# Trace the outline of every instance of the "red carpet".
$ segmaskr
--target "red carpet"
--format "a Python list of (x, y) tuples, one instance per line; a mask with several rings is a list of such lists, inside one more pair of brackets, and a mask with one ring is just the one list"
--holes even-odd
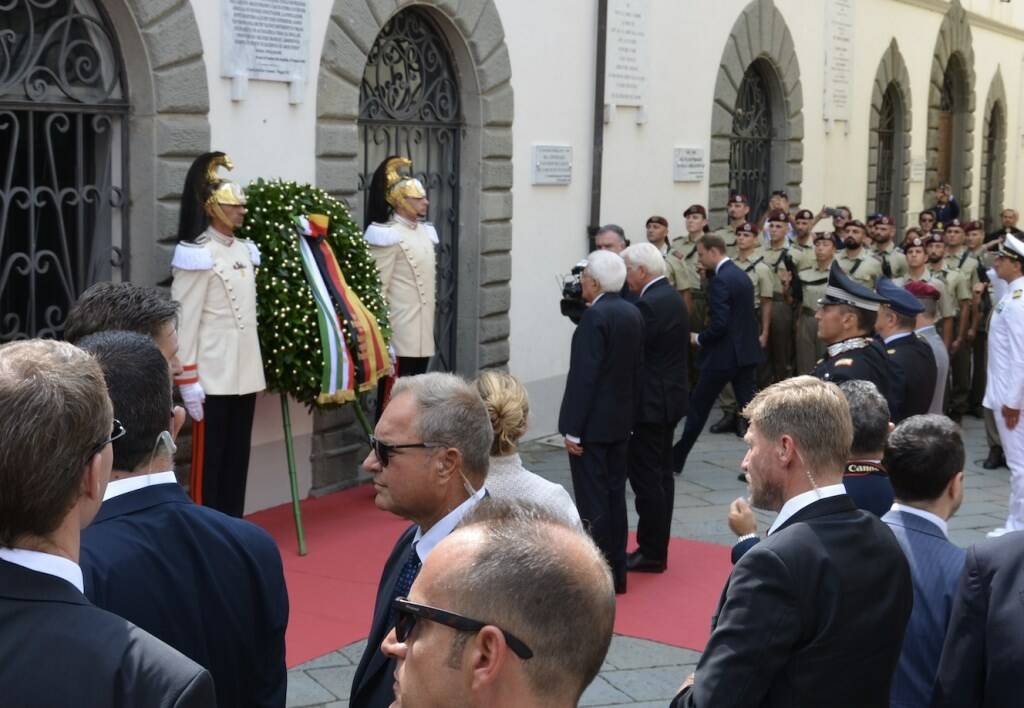
[[(380, 573), (392, 545), (409, 522), (375, 508), (372, 487), (364, 486), (301, 503), (309, 555), (298, 556), (290, 503), (246, 517), (266, 529), (276, 539), (281, 550), (290, 599), (290, 620), (287, 635), (287, 663), (290, 668), (364, 638), (368, 632)], [(710, 619), (731, 566), (727, 547), (673, 538), (670, 549), (669, 568), (665, 574), (629, 574), (629, 593), (619, 597), (615, 632), (701, 651), (709, 635)]]

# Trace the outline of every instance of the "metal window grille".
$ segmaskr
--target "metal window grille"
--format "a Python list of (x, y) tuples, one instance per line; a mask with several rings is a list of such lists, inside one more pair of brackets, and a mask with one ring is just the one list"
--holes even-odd
[(750, 218), (756, 219), (767, 209), (770, 187), (772, 141), (774, 137), (772, 110), (769, 91), (767, 83), (755, 65), (751, 65), (745, 73), (738, 92), (736, 107), (733, 116), (729, 169), (730, 191), (745, 194), (751, 206)]

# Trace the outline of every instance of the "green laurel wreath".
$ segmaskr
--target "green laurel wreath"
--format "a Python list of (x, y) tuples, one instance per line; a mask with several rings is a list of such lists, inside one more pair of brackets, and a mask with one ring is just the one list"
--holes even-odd
[[(376, 319), (384, 337), (389, 340), (391, 335), (387, 304), (382, 294), (379, 273), (361, 231), (344, 204), (320, 188), (291, 181), (257, 179), (246, 187), (248, 213), (238, 236), (255, 241), (261, 252), (261, 265), (256, 272), (258, 330), (268, 390), (289, 395), (311, 407), (316, 406), (322, 374), (322, 348), (314, 300), (303, 270), (295, 221), (296, 216), (318, 213), (327, 215), (330, 220), (327, 240), (338, 260), (346, 280)], [(355, 351), (353, 334), (346, 326), (345, 333), (351, 351)]]

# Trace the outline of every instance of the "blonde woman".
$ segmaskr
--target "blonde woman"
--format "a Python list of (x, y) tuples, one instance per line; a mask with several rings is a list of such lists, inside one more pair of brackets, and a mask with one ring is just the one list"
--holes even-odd
[(572, 499), (563, 486), (549, 481), (525, 469), (516, 451), (518, 443), (527, 430), (529, 407), (528, 396), (524, 387), (514, 376), (500, 371), (489, 370), (482, 373), (476, 381), (477, 389), (487, 408), (494, 434), (486, 486), (491, 495), (499, 499), (526, 500), (547, 507), (576, 526), (581, 525), (580, 516)]

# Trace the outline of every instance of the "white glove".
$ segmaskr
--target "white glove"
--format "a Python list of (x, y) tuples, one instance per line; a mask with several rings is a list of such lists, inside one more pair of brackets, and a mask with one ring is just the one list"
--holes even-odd
[(197, 383), (181, 384), (179, 386), (180, 393), (186, 409), (193, 420), (198, 421), (202, 420), (204, 416), (203, 411), (203, 403), (205, 400), (205, 393), (200, 384), (196, 382)]

